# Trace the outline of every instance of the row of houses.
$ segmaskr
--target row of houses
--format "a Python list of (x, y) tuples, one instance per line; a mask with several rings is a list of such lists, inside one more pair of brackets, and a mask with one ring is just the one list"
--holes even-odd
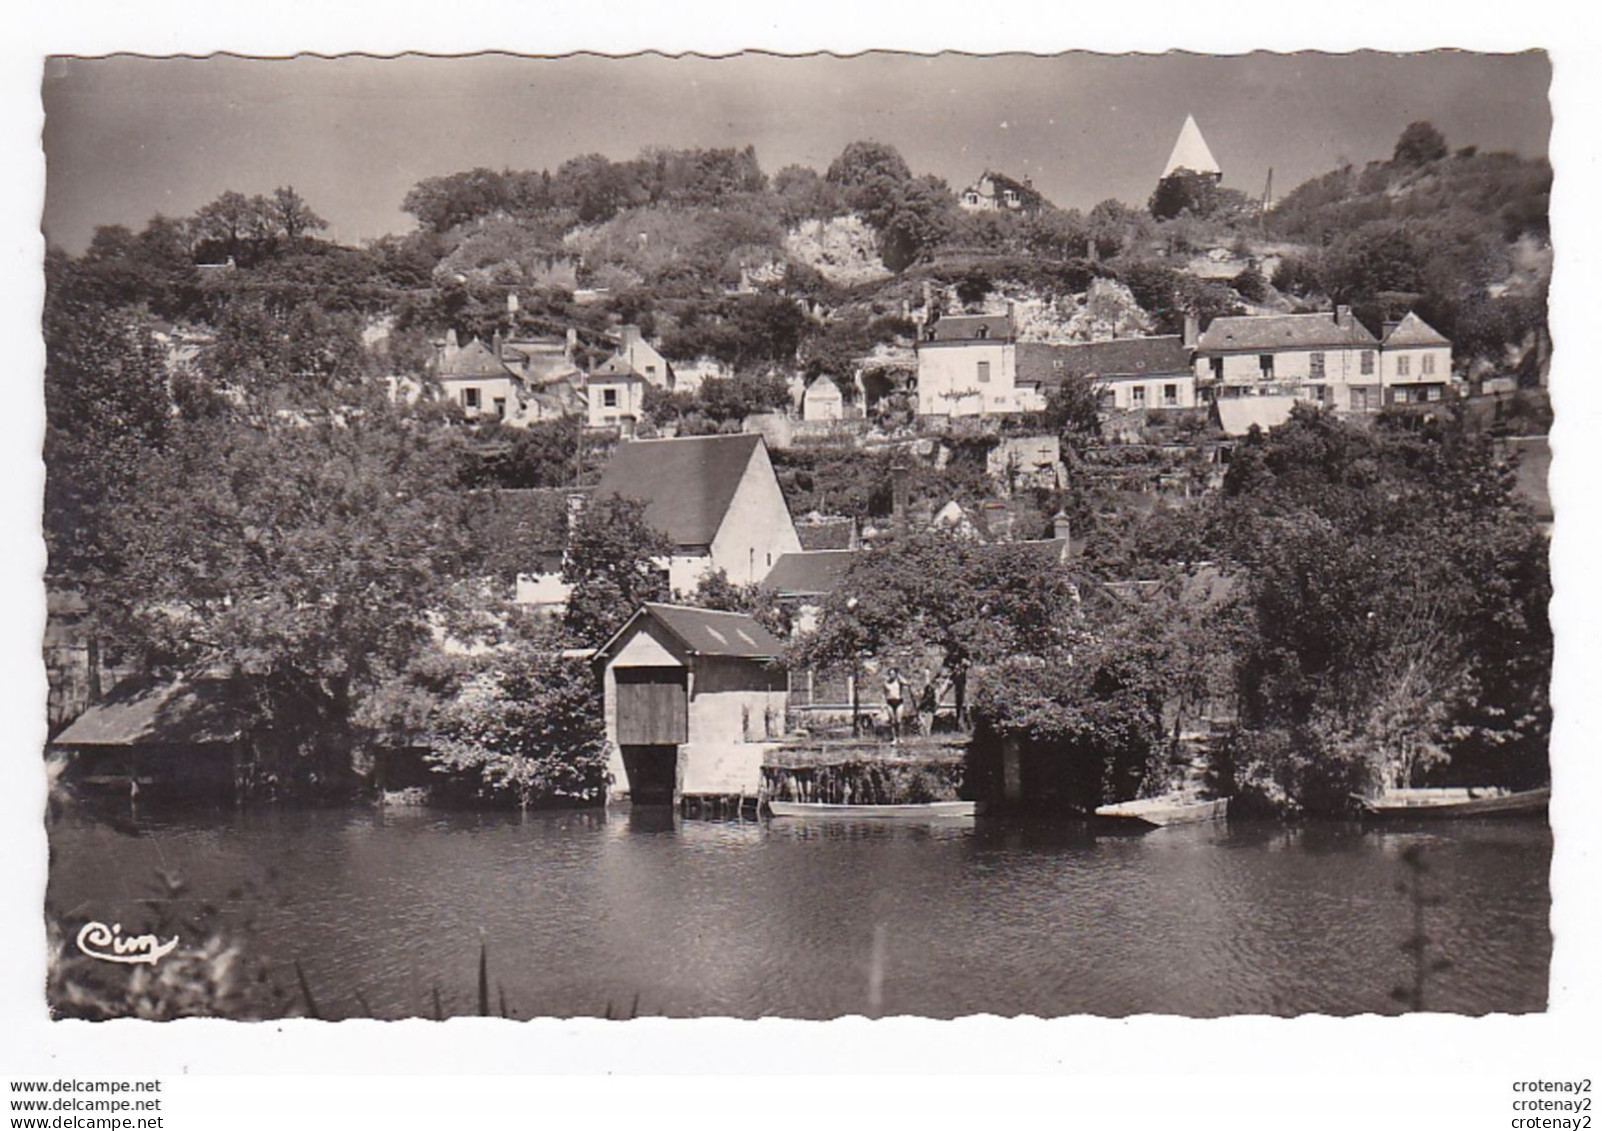
[(488, 342), (475, 338), (462, 346), (453, 330), (435, 344), (432, 372), (445, 398), (472, 420), (497, 420), (516, 426), (577, 415), (595, 428), (618, 428), (627, 436), (643, 413), (646, 388), (652, 387), (671, 392), (678, 382), (672, 366), (643, 336), (636, 325), (621, 326), (614, 354), (586, 374), (576, 363), (577, 335), (571, 328), (564, 339), (502, 339), (498, 333)]
[(1011, 314), (969, 314), (944, 316), (924, 327), (916, 346), (918, 410), (921, 416), (952, 417), (1014, 414), (1042, 410), (1053, 388), (1071, 378), (1089, 378), (1100, 393), (1105, 407), (1123, 410), (1186, 409), (1248, 397), (1273, 397), (1328, 406), (1341, 413), (1368, 413), (1395, 405), (1422, 404), (1446, 399), (1452, 386), (1451, 342), (1413, 312), (1374, 335), (1342, 305), (1335, 312), (1218, 317), (1200, 334), (1195, 317), (1187, 317), (1185, 334), (1066, 344), (1018, 341)]

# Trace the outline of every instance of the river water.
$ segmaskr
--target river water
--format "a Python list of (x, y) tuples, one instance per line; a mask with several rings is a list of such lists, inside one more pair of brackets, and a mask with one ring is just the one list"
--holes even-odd
[[(1396, 889), (1408, 845), (1426, 845), (1427, 884), (1443, 901), (1427, 910), (1426, 929), (1453, 966), (1429, 978), (1426, 1007), (1470, 1014), (1544, 1010), (1548, 989), (1551, 834), (1543, 822), (1458, 822), (1390, 831), (1339, 824), (1226, 823), (1099, 837), (1072, 823), (972, 821), (951, 826), (683, 820), (664, 811), (480, 814), (350, 809), (249, 811), (108, 822), (77, 811), (52, 823), (49, 904), (70, 929), (92, 918), (136, 928), (158, 868), (187, 882), (183, 899), (221, 904), (223, 919), (282, 974), (298, 959), (326, 1016), (431, 1016), (436, 987), (447, 1013), (474, 1012), (481, 936), (491, 979), (513, 1016), (640, 1015), (822, 1018), (865, 1012), (949, 1017), (980, 1013), (1046, 1015), (1396, 1013), (1390, 990), (1410, 977), (1411, 904)], [(246, 880), (259, 894), (227, 899)]]

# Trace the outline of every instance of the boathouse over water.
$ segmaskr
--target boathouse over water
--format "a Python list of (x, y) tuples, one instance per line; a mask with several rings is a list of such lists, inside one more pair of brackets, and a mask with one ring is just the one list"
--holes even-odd
[(599, 651), (593, 662), (602, 667), (606, 731), (613, 753), (609, 799), (628, 797), (639, 803), (671, 804), (686, 796), (758, 796), (764, 755), (784, 733), (787, 692), (786, 674), (779, 662), (782, 643), (749, 615), (646, 602)]

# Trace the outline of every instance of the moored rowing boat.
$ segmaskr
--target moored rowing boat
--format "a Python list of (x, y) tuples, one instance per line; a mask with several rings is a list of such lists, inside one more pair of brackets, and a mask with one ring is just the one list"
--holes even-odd
[(975, 812), (975, 803), (971, 801), (948, 801), (900, 804), (836, 804), (769, 800), (768, 805), (770, 816), (787, 818), (806, 817), (888, 819), (940, 819), (972, 817)]
[(1375, 798), (1358, 798), (1367, 816), (1377, 819), (1408, 818), (1457, 818), (1503, 816), (1538, 815), (1546, 811), (1550, 797), (1550, 787), (1520, 791), (1489, 787), (1485, 788), (1429, 788), (1389, 790)]
[(1115, 819), (1157, 827), (1196, 823), (1223, 819), (1227, 816), (1228, 798), (1197, 800), (1170, 796), (1149, 798), (1101, 806), (1094, 811), (1097, 818)]

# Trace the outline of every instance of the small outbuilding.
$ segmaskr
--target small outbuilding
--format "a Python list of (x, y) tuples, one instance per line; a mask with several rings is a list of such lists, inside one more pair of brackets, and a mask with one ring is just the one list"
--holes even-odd
[(609, 798), (629, 797), (640, 803), (672, 803), (686, 795), (758, 795), (763, 754), (784, 733), (788, 683), (780, 661), (782, 643), (750, 615), (647, 602), (595, 654), (603, 682), (606, 733), (612, 753)]
[(811, 422), (840, 421), (844, 416), (844, 399), (838, 386), (827, 374), (816, 378), (806, 389), (803, 396), (802, 413), (804, 420)]

